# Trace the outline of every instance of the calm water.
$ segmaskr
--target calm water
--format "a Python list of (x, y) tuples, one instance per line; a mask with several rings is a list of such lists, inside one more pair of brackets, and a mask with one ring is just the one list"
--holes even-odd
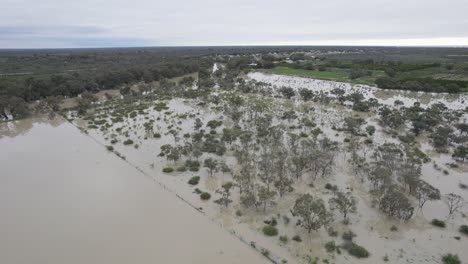
[(68, 263), (253, 263), (266, 263), (265, 259), (235, 238), (146, 177), (69, 124), (59, 119), (51, 121), (44, 118), (37, 118), (0, 124), (0, 263), (8, 264), (31, 263), (57, 264)]

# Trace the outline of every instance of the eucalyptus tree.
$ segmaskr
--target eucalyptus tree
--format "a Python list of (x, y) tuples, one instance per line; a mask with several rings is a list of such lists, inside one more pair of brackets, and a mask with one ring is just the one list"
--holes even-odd
[(419, 180), (415, 189), (414, 195), (415, 195), (418, 200), (418, 205), (421, 210), (427, 201), (440, 200), (441, 198), (440, 190), (439, 190), (428, 183), (422, 180)]
[(332, 215), (328, 212), (322, 199), (316, 198), (309, 194), (304, 194), (297, 198), (293, 207), (291, 211), (292, 215), (301, 219), (300, 224), (305, 229), (310, 233), (313, 229), (315, 231), (332, 221)]
[(215, 200), (215, 203), (219, 203), (217, 204), (223, 205), (227, 208), (230, 203), (232, 203), (231, 196), (231, 188), (233, 187), (233, 183), (232, 182), (228, 182), (223, 184), (221, 189), (216, 191), (218, 193), (222, 195), (220, 199)]
[(394, 186), (390, 186), (392, 187), (387, 188), (383, 196), (380, 201), (379, 206), (380, 210), (388, 215), (400, 220), (406, 221), (412, 218), (414, 212), (414, 208), (411, 204), (408, 198), (402, 193), (398, 191), (398, 187)]
[(260, 186), (258, 189), (257, 193), (258, 197), (258, 202), (262, 205), (263, 209), (263, 211), (266, 211), (266, 208), (269, 203), (273, 200), (277, 193), (273, 190), (271, 190), (268, 188), (264, 186)]
[(403, 160), (403, 152), (399, 146), (393, 143), (385, 143), (381, 145), (377, 147), (377, 148), (373, 154), (373, 158), (378, 162), (385, 166), (392, 171), (395, 171)]
[(205, 166), (208, 170), (210, 174), (210, 176), (213, 176), (213, 172), (216, 172), (218, 169), (218, 161), (212, 158), (208, 158), (204, 160), (204, 168)]
[(357, 210), (356, 204), (356, 200), (350, 193), (346, 193), (339, 191), (335, 192), (333, 197), (329, 199), (330, 208), (333, 210), (337, 210), (342, 214), (344, 218), (347, 218), (348, 214), (351, 213), (355, 213)]

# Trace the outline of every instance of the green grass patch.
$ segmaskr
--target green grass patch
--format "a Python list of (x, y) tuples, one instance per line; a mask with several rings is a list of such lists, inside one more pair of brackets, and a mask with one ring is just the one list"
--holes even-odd
[(374, 77), (366, 77), (359, 79), (351, 80), (349, 77), (349, 72), (342, 70), (334, 70), (322, 71), (299, 69), (295, 69), (284, 67), (278, 67), (267, 71), (274, 74), (284, 75), (295, 76), (318, 79), (342, 82), (361, 84), (370, 85), (374, 85)]

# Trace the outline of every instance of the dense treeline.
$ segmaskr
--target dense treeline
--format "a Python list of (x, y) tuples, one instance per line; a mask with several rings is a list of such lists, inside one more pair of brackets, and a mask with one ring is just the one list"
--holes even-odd
[(205, 72), (213, 66), (210, 58), (205, 57), (178, 55), (159, 53), (133, 52), (126, 50), (122, 52), (110, 52), (106, 50), (99, 52), (91, 51), (76, 53), (72, 52), (63, 54), (56, 51), (51, 54), (35, 53), (0, 53), (0, 58), (4, 63), (0, 67), (1, 72), (0, 79), (0, 119), (7, 118), (9, 114), (14, 118), (22, 118), (29, 112), (26, 103), (50, 97), (60, 96), (69, 97), (76, 96), (84, 92), (95, 92), (106, 89), (117, 89), (123, 86), (127, 86), (141, 81), (146, 82), (158, 81), (196, 72)]
[(388, 77), (384, 77), (380, 78), (377, 78), (375, 82), (379, 88), (385, 89), (389, 89), (406, 90), (413, 91), (434, 92), (457, 93), (465, 91), (468, 83), (467, 81), (463, 81), (447, 80), (427, 78), (409, 78), (400, 80), (400, 79)]

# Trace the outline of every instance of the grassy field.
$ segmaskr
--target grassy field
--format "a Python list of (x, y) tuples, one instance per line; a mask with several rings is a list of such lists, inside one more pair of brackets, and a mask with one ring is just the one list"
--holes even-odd
[(335, 81), (359, 84), (371, 85), (375, 85), (374, 82), (375, 76), (360, 78), (353, 80), (349, 79), (349, 73), (343, 70), (323, 71), (308, 70), (300, 69), (295, 69), (284, 67), (279, 67), (266, 71), (274, 74), (295, 76), (310, 78)]

